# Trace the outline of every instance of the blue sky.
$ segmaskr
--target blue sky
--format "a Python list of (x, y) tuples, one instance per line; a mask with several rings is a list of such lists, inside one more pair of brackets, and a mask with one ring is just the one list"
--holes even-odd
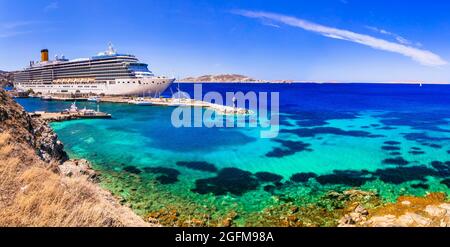
[(38, 60), (40, 48), (49, 48), (52, 57), (56, 54), (63, 54), (69, 58), (88, 57), (106, 49), (108, 42), (112, 42), (119, 52), (135, 54), (143, 61), (148, 63), (155, 73), (180, 77), (224, 73), (236, 73), (248, 75), (260, 79), (285, 79), (327, 81), (417, 81), (450, 82), (450, 1), (443, 0), (423, 1), (352, 0), (278, 1), (262, 0), (230, 1), (174, 0), (150, 0), (106, 1), (102, 0), (56, 1), (49, 0), (21, 1), (0, 0), (0, 69), (11, 70), (23, 68), (31, 60)]

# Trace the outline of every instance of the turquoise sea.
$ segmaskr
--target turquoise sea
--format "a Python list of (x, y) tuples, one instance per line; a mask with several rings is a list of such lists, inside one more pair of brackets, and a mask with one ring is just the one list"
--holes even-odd
[[(331, 190), (338, 191), (355, 188), (377, 192), (385, 202), (394, 201), (401, 195), (424, 195), (428, 192), (450, 192), (450, 85), (423, 85), (347, 84), (203, 84), (203, 92), (214, 91), (221, 92), (280, 92), (280, 133), (277, 138), (268, 139), (260, 138), (260, 128), (174, 128), (171, 123), (173, 107), (141, 106), (122, 104), (100, 103), (100, 110), (113, 114), (113, 119), (97, 120), (81, 120), (51, 123), (71, 158), (84, 158), (90, 160), (102, 174), (102, 184), (142, 215), (157, 218), (166, 225), (225, 225), (232, 219), (232, 225), (276, 225), (275, 221), (285, 217), (284, 204), (299, 206), (318, 205), (332, 211), (329, 205), (321, 205), (324, 195)], [(71, 102), (44, 101), (30, 98), (17, 100), (28, 111), (42, 110), (57, 111), (68, 108)], [(98, 108), (95, 102), (78, 102), (78, 107)], [(193, 84), (180, 84), (180, 90), (192, 93)]]

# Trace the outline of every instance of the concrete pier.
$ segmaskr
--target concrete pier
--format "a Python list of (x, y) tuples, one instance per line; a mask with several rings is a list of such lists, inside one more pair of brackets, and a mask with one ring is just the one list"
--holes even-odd
[[(139, 101), (149, 103), (145, 105), (156, 106), (167, 106), (171, 107), (176, 106), (186, 106), (207, 108), (215, 111), (218, 113), (223, 114), (246, 115), (250, 115), (254, 113), (248, 109), (234, 107), (215, 104), (209, 102), (201, 101), (193, 99), (187, 99), (165, 98), (159, 98), (141, 97)], [(134, 101), (138, 98), (132, 97), (124, 97), (108, 96), (100, 97), (100, 102), (121, 103), (129, 103)]]
[(51, 112), (35, 111), (37, 112), (29, 113), (31, 117), (38, 117), (46, 121), (51, 122), (65, 121), (69, 120), (84, 119), (105, 119), (113, 117), (109, 114), (101, 112), (97, 112), (94, 114), (90, 115), (86, 115), (81, 113), (61, 112)]

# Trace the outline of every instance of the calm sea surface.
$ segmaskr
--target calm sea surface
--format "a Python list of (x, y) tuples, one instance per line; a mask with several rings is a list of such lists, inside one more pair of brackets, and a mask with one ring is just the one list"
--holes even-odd
[[(195, 218), (202, 221), (209, 220), (216, 226), (232, 213), (233, 225), (266, 225), (267, 212), (285, 203), (301, 206), (320, 203), (325, 192), (332, 190), (340, 191), (353, 188), (375, 191), (386, 201), (392, 201), (401, 195), (423, 195), (429, 191), (450, 192), (450, 85), (403, 85), (339, 84), (203, 84), (203, 91), (234, 92), (280, 92), (280, 135), (275, 139), (260, 139), (261, 128), (174, 128), (171, 123), (172, 107), (150, 107), (121, 104), (100, 103), (100, 110), (113, 114), (112, 120), (81, 120), (55, 123), (51, 125), (58, 134), (71, 158), (85, 158), (93, 162), (96, 169), (103, 173), (102, 184), (119, 196), (139, 213), (159, 218), (165, 223), (171, 220), (178, 223)], [(28, 111), (42, 110), (59, 111), (69, 107), (70, 102), (41, 101), (37, 99), (16, 99)], [(193, 84), (180, 84), (180, 89), (192, 94)], [(78, 107), (97, 108), (95, 103), (79, 102)], [(176, 84), (171, 89), (176, 92)], [(167, 97), (172, 94), (167, 90)]]

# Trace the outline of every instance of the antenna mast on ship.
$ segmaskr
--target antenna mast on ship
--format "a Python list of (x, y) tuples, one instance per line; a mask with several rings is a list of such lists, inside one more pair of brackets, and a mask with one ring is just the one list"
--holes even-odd
[(108, 55), (111, 55), (116, 54), (116, 50), (115, 50), (113, 45), (112, 42), (109, 42), (107, 54), (108, 52)]

